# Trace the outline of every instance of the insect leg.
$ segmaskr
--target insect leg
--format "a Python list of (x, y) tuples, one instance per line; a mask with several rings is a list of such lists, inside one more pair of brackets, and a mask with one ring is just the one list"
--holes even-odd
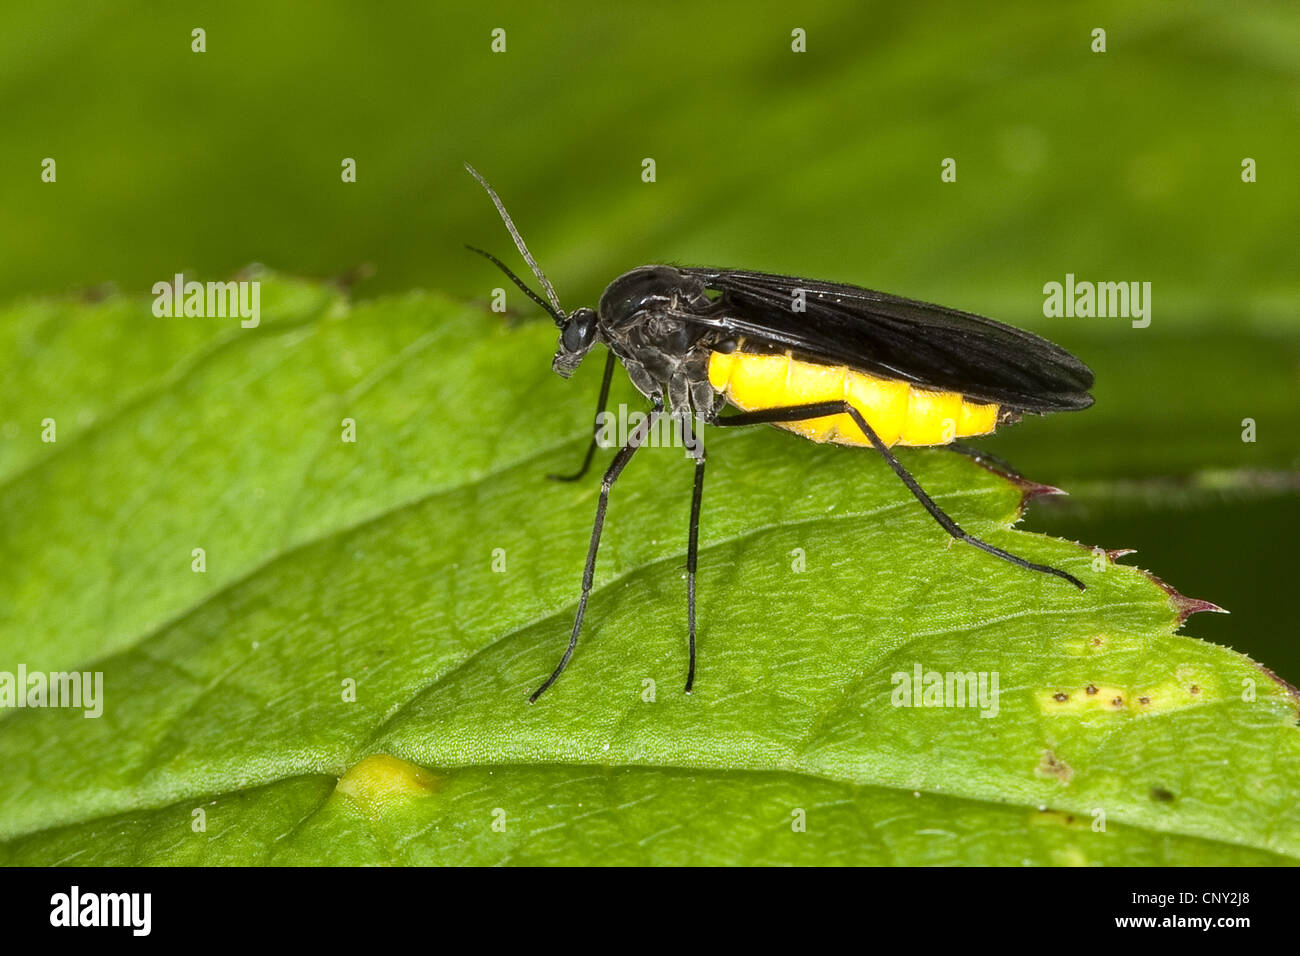
[(582, 590), (568, 646), (555, 670), (538, 689), (529, 696), (529, 703), (534, 702), (555, 682), (566, 667), (575, 649), (593, 582), (595, 563), (611, 488), (635, 452), (646, 440), (652, 428), (662, 413), (663, 406), (661, 401), (656, 401), (655, 406), (646, 419), (629, 437), (627, 443), (622, 446), (609, 466), (603, 478), (587, 557), (582, 582)]
[(687, 574), (689, 664), (685, 692), (690, 694), (694, 682), (696, 666), (696, 572), (698, 556), (698, 532), (703, 490), (706, 455), (687, 413), (682, 416), (683, 433), (695, 459), (695, 475), (688, 536)]
[(768, 423), (793, 422), (839, 414), (850, 415), (874, 447), (884, 458), (899, 478), (944, 530), (956, 539), (965, 541), (985, 552), (1023, 568), (1057, 576), (1085, 591), (1086, 587), (1079, 579), (1059, 569), (1031, 562), (987, 543), (965, 532), (933, 501), (869, 426), (859, 410), (846, 400), (824, 402), (760, 410), (714, 419), (713, 424), (726, 427)]
[(991, 467), (995, 470), (1003, 472), (1008, 476), (1014, 478), (1022, 477), (1018, 470), (1005, 459), (983, 450), (958, 442), (952, 442), (943, 447), (954, 452), (964, 455), (981, 464)]
[(607, 402), (616, 361), (614, 353), (610, 351), (607, 356), (593, 427), (593, 436), (587, 450), (581, 466), (577, 472), (568, 475), (554, 474), (548, 474), (547, 477), (552, 480), (567, 482), (576, 481), (585, 475), (590, 466), (598, 444), (597, 436), (600, 428), (599, 417), (604, 410)]

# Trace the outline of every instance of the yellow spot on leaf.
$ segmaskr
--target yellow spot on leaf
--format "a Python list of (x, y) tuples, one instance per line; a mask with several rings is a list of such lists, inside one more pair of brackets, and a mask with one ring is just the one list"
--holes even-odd
[(1055, 713), (1076, 715), (1097, 712), (1121, 712), (1127, 710), (1128, 688), (1092, 682), (1081, 685), (1066, 686), (1039, 691), (1036, 696), (1040, 711), (1049, 714)]
[(414, 800), (431, 796), (441, 784), (438, 777), (418, 766), (385, 754), (376, 754), (367, 757), (347, 771), (338, 781), (336, 791), (351, 799), (369, 817), (376, 818), (393, 809)]
[(1156, 714), (1193, 707), (1217, 698), (1217, 683), (1211, 675), (1190, 666), (1181, 666), (1167, 679), (1158, 683), (1138, 686), (1114, 685), (1097, 681), (1046, 688), (1035, 693), (1040, 713), (1079, 716), (1097, 714)]

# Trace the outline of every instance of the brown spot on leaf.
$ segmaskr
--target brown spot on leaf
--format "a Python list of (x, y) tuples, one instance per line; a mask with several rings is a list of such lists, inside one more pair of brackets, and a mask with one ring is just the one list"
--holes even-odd
[(1175, 795), (1170, 791), (1162, 787), (1153, 787), (1150, 791), (1150, 798), (1158, 802), (1162, 802), (1166, 803), (1171, 802), (1175, 799)]
[[(1056, 755), (1051, 749), (1044, 751), (1035, 770), (1037, 775), (1054, 778), (1063, 786), (1069, 783), (1073, 775), (1073, 770), (1067, 763)], [(1074, 822), (1071, 816), (1066, 822)]]

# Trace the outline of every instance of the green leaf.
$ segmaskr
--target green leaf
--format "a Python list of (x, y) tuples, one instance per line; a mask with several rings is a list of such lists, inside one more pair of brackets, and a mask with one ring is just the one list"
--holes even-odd
[[(1012, 530), (1026, 489), (946, 451), (916, 450), (902, 456), (924, 486), (971, 534), (1083, 577), (1086, 593), (949, 541), (873, 454), (814, 445), (773, 429), (710, 431), (700, 571), (700, 669), (695, 694), (685, 695), (684, 547), (692, 469), (680, 448), (641, 451), (615, 488), (584, 635), (568, 672), (535, 706), (525, 697), (551, 670), (568, 636), (599, 480), (554, 484), (543, 475), (575, 466), (584, 447), (599, 371), (592, 362), (567, 384), (548, 370), (556, 330), (544, 322), (509, 327), (479, 308), (425, 293), (355, 305), (321, 287), (265, 276), (260, 328), (214, 319), (155, 319), (145, 298), (83, 305), (19, 303), (0, 313), (0, 337), (21, 346), (1, 386), (0, 669), (102, 671), (105, 708), (97, 720), (72, 709), (10, 709), (0, 719), (0, 863), (229, 863), (1293, 863), (1300, 859), (1296, 701), (1287, 687), (1240, 654), (1173, 633), (1194, 602), (1082, 545)], [(997, 715), (970, 707), (895, 707), (896, 675), (923, 671), (998, 674)], [(59, 422), (57, 443), (40, 442), (45, 417)], [(644, 406), (621, 380), (612, 401)], [(1049, 435), (1055, 420), (1033, 420), (1023, 433)], [(192, 571), (193, 548), (205, 549), (206, 572)], [(356, 442), (342, 441), (344, 419), (355, 420)]]

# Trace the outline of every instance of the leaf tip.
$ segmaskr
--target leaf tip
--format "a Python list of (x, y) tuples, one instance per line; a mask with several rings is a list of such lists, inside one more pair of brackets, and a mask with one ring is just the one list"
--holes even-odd
[(1177, 617), (1176, 629), (1181, 627), (1192, 614), (1204, 612), (1230, 614), (1228, 610), (1207, 600), (1189, 597), (1183, 594), (1174, 587), (1150, 571), (1135, 568), (1168, 595), (1169, 602)]

